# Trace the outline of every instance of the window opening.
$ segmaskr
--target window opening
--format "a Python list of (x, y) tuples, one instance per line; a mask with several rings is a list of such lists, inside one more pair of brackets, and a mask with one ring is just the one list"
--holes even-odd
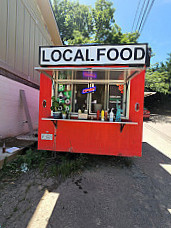
[(98, 110), (102, 111), (100, 110), (104, 109), (102, 110), (106, 109), (105, 104), (105, 85), (103, 84), (96, 84), (92, 83), (91, 82), (90, 87), (96, 86), (96, 92), (91, 93), (90, 96), (91, 105), (90, 108), (90, 113), (97, 113), (97, 109)]
[(88, 94), (86, 93), (87, 94), (82, 94), (82, 90), (85, 88), (88, 88), (88, 84), (74, 84), (73, 87), (74, 88), (73, 91), (73, 112), (78, 112), (79, 108), (83, 113), (86, 110), (88, 110)]
[[(116, 111), (116, 104), (118, 103), (123, 111), (122, 117), (128, 117), (129, 107), (128, 109), (129, 101), (129, 81), (127, 81), (128, 72), (119, 70), (98, 70), (79, 70), (73, 69), (75, 70), (59, 70), (55, 71), (54, 79), (52, 85), (52, 90), (53, 88), (52, 94), (56, 96), (57, 101), (62, 105), (61, 109), (67, 111), (74, 113), (77, 113), (80, 108), (83, 113), (87, 109), (89, 114), (96, 114), (98, 110), (109, 110), (113, 107)], [(96, 85), (96, 91), (91, 93), (83, 94), (81, 93), (83, 89), (92, 87)]]

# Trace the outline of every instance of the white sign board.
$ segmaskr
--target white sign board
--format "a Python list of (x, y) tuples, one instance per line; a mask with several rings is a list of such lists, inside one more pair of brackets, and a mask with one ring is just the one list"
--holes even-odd
[(41, 140), (53, 140), (53, 134), (41, 134)]
[(148, 49), (147, 44), (132, 44), (127, 45), (105, 45), (73, 46), (40, 47), (39, 52), (39, 64), (42, 66), (61, 66), (68, 65), (66, 66), (73, 65), (145, 65), (147, 60), (147, 55), (148, 55), (147, 51)]

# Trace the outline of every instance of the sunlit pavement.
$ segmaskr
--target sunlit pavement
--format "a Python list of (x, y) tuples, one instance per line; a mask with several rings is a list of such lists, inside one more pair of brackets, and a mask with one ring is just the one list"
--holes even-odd
[[(169, 158), (170, 159), (166, 161), (166, 165), (164, 161), (161, 161), (161, 163), (159, 163), (160, 168), (161, 167), (167, 172), (171, 175), (171, 120), (170, 116), (168, 119), (167, 117), (168, 122), (166, 121), (167, 122), (160, 121), (162, 122), (146, 122), (144, 123), (143, 134), (143, 142), (147, 142), (148, 143), (159, 151), (160, 153)], [(170, 192), (171, 190), (171, 179), (169, 176), (168, 181), (168, 188)], [(168, 210), (170, 213), (171, 215), (171, 205), (170, 203), (169, 206)], [(168, 202), (170, 202), (171, 203), (171, 199), (168, 194)], [(163, 178), (164, 179), (162, 175), (159, 176), (161, 182)]]
[[(90, 228), (98, 227), (117, 228), (171, 228), (171, 169), (171, 157), (170, 124), (162, 126), (148, 122), (150, 123), (144, 123), (143, 142), (143, 154), (142, 158), (130, 158), (130, 165), (123, 164), (119, 166), (116, 161), (112, 163), (112, 156), (109, 163), (109, 158), (96, 156), (98, 166), (72, 178), (68, 179), (56, 189), (53, 190), (52, 195), (56, 199), (51, 203), (42, 205), (41, 200), (31, 220), (30, 224), (37, 219), (38, 214), (40, 222), (41, 218), (45, 221), (44, 225), (41, 224), (41, 228), (47, 227), (50, 228), (54, 227), (63, 228)], [(46, 193), (43, 197), (44, 201), (46, 196), (52, 197)], [(45, 206), (46, 210), (39, 209)], [(28, 226), (31, 227), (38, 227), (36, 226)]]
[(171, 160), (171, 123), (167, 123), (161, 122), (162, 123), (148, 122), (144, 122), (143, 135), (143, 142), (147, 142), (152, 146), (157, 149), (166, 156), (170, 158)]
[(46, 190), (37, 207), (36, 210), (33, 215), (27, 227), (28, 228), (42, 228), (47, 227), (47, 226), (49, 219), (50, 218), (56, 203), (59, 196), (59, 194), (57, 193), (49, 192)]

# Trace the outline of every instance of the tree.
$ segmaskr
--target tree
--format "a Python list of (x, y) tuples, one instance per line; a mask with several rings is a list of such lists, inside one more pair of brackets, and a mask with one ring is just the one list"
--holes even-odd
[(105, 41), (111, 32), (112, 30), (113, 25), (115, 21), (114, 19), (114, 15), (115, 9), (113, 8), (112, 7), (113, 4), (109, 1), (103, 0), (97, 0), (95, 4), (95, 9), (92, 9), (92, 12), (94, 24), (94, 32), (95, 36), (94, 38), (98, 43), (105, 42)]
[(145, 87), (153, 91), (162, 93), (167, 94), (169, 90), (169, 84), (167, 82), (168, 75), (166, 71), (161, 72), (157, 71), (152, 71), (154, 70), (150, 69), (146, 72), (146, 76)]
[(168, 54), (169, 58), (168, 56), (167, 60), (165, 64), (163, 62), (161, 65), (161, 69), (165, 70), (166, 71), (168, 75), (167, 82), (169, 85), (169, 92), (171, 95), (171, 53)]
[(75, 36), (78, 33), (74, 33), (74, 31), (79, 31), (81, 34), (85, 39), (89, 38), (93, 30), (93, 24), (91, 12), (91, 8), (85, 5), (82, 5), (77, 2), (66, 0), (55, 0), (53, 3), (53, 7), (54, 15), (58, 25), (61, 37), (63, 40), (65, 42), (73, 40)]
[(166, 63), (163, 63), (163, 62), (152, 67), (147, 70), (146, 75), (145, 87), (150, 90), (166, 94), (171, 94), (171, 52), (168, 57)]
[(115, 23), (114, 14), (115, 10), (113, 7), (113, 3), (107, 0), (97, 0), (95, 4), (95, 8), (81, 4), (78, 2), (67, 0), (53, 0), (53, 9), (54, 13), (59, 29), (61, 37), (65, 44), (73, 44), (96, 43), (111, 43), (115, 44), (128, 43), (136, 43), (139, 36), (138, 32), (130, 33), (122, 33), (121, 28)]

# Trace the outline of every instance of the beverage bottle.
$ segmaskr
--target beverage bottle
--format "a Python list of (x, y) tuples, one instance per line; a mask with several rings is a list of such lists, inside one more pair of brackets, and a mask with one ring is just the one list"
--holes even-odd
[(101, 113), (101, 121), (104, 121), (104, 110), (102, 110)]
[(109, 121), (112, 122), (113, 122), (114, 114), (113, 113), (113, 109), (112, 107), (110, 114), (110, 116)]

